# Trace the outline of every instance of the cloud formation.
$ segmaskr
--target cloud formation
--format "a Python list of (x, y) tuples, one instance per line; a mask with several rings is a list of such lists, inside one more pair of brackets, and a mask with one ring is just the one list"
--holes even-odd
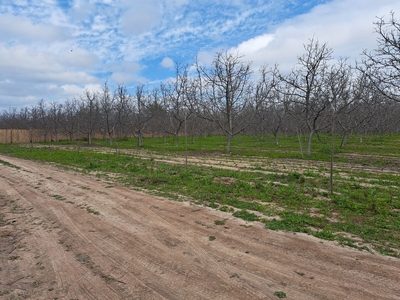
[(254, 70), (265, 64), (278, 64), (283, 70), (290, 70), (304, 50), (303, 45), (315, 36), (320, 42), (327, 42), (336, 57), (348, 57), (352, 60), (358, 59), (363, 49), (374, 49), (376, 43), (373, 24), (377, 16), (389, 16), (391, 10), (400, 14), (400, 3), (396, 0), (314, 0), (310, 1), (294, 0), (290, 1), (268, 0), (245, 1), (211, 0), (198, 1), (180, 0), (95, 0), (91, 1), (77, 0), (50, 0), (38, 1), (16, 0), (3, 0), (0, 4), (0, 109), (33, 105), (39, 99), (64, 101), (68, 98), (76, 97), (86, 89), (97, 89), (106, 81), (133, 86), (137, 83), (158, 82), (173, 75), (174, 62), (192, 62), (197, 56), (201, 62), (211, 63), (216, 51), (228, 50), (244, 54), (244, 60), (253, 62)]

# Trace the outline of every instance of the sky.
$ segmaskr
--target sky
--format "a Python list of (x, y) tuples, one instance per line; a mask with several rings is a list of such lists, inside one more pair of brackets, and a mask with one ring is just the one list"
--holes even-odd
[(255, 74), (262, 65), (278, 65), (283, 72), (288, 72), (295, 66), (298, 57), (304, 53), (304, 46), (312, 37), (331, 47), (336, 58), (347, 57), (351, 61), (357, 61), (364, 49), (373, 50), (377, 44), (374, 24), (379, 16), (388, 19), (392, 10), (400, 20), (400, 1), (394, 0), (151, 0), (0, 0), (0, 111), (16, 108), (35, 106), (39, 100), (62, 102), (83, 95), (85, 90), (94, 91), (100, 90), (106, 81), (111, 87), (122, 83), (133, 93), (137, 84), (144, 84), (148, 87), (154, 86), (174, 76), (174, 63), (185, 63), (192, 64), (197, 57), (202, 64), (210, 64), (217, 51), (229, 51), (242, 55), (243, 61), (252, 63)]

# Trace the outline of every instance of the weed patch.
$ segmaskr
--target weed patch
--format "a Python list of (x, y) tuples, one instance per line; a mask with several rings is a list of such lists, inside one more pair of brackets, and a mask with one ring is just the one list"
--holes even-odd
[(276, 297), (283, 299), (281, 298), (285, 298), (287, 297), (285, 292), (281, 291), (277, 291), (273, 294), (276, 296), (278, 296)]
[(233, 216), (240, 218), (246, 221), (258, 221), (259, 219), (259, 217), (253, 213), (251, 213), (246, 210), (241, 210), (233, 213)]
[(95, 215), (99, 215), (101, 214), (97, 211), (96, 211), (90, 207), (87, 207), (86, 209), (88, 213), (90, 213)]

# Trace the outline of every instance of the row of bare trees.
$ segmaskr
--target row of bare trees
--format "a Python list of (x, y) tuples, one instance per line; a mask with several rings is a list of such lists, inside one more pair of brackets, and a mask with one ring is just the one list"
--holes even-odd
[(400, 97), (400, 26), (393, 13), (388, 23), (381, 19), (375, 24), (378, 37), (378, 49), (371, 53), (364, 50), (363, 58), (354, 68), (346, 59), (332, 60), (333, 52), (329, 45), (313, 38), (304, 47), (304, 53), (298, 57), (298, 62), (289, 74), (283, 74), (277, 66), (263, 66), (257, 74), (253, 73), (251, 63), (245, 61), (241, 55), (227, 52), (217, 52), (211, 65), (202, 65), (198, 60), (192, 65), (175, 62), (175, 77), (151, 89), (139, 83), (131, 94), (125, 85), (119, 84), (112, 91), (106, 82), (101, 91), (86, 91), (77, 98), (60, 103), (41, 100), (33, 107), (20, 109), (11, 108), (0, 115), (0, 128), (40, 129), (45, 137), (50, 133), (57, 139), (60, 132), (67, 133), (72, 142), (77, 133), (85, 134), (90, 145), (94, 133), (100, 134), (112, 144), (114, 137), (136, 136), (140, 147), (143, 143), (143, 135), (174, 136), (177, 144), (184, 127), (191, 136), (207, 134), (224, 134), (227, 138), (227, 151), (230, 151), (232, 137), (241, 133), (265, 136), (268, 132), (274, 135), (275, 143), (279, 143), (278, 137), (280, 133), (303, 135), (307, 136), (306, 154), (310, 155), (313, 136), (319, 133), (339, 133), (343, 135), (342, 146), (346, 146), (346, 142), (350, 133), (381, 133), (386, 132), (399, 133)]

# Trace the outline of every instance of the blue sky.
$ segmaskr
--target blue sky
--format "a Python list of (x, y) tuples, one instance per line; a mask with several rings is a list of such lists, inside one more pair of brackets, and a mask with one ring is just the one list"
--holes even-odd
[(288, 71), (296, 64), (297, 56), (303, 53), (303, 46), (312, 37), (318, 38), (320, 42), (327, 42), (336, 57), (349, 57), (351, 61), (357, 60), (363, 49), (373, 49), (376, 45), (373, 23), (378, 15), (389, 17), (391, 10), (400, 15), (400, 0), (214, 0), (52, 0), (0, 0), (0, 110), (35, 105), (40, 98), (49, 101), (63, 101), (81, 95), (85, 89), (99, 90), (106, 80), (111, 84), (122, 83), (132, 88), (139, 83), (154, 85), (174, 75), (173, 62), (192, 63), (196, 56), (204, 64), (210, 63), (216, 51), (227, 50), (244, 55), (244, 61), (251, 61), (255, 72), (264, 64), (273, 65), (277, 63), (283, 71)]

